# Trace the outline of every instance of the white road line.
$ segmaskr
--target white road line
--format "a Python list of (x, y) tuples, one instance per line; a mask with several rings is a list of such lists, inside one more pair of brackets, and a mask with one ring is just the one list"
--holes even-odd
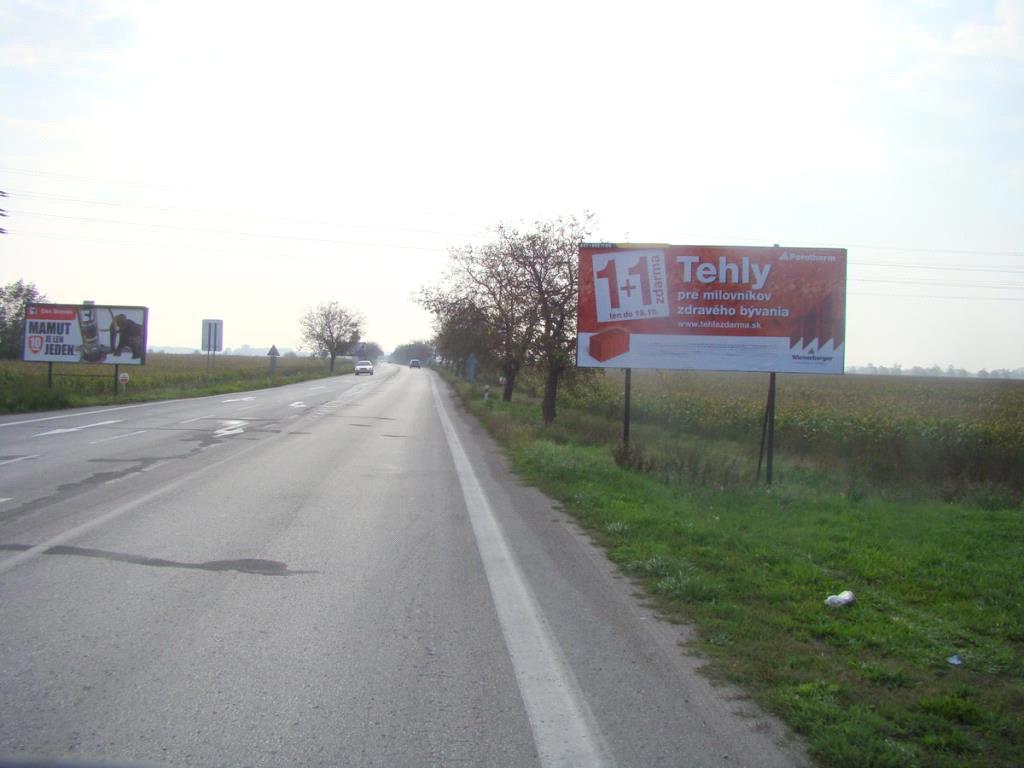
[(8, 464), (11, 464), (27, 460), (30, 460), (39, 458), (39, 455), (28, 455), (11, 459), (0, 461), (0, 466)]
[(114, 406), (105, 408), (101, 410), (86, 412), (75, 412), (57, 415), (10, 422), (0, 422), (0, 428), (71, 418), (81, 417), (108, 413), (121, 410), (147, 407), (165, 405), (184, 402), (183, 398), (174, 400), (158, 401), (121, 406)]
[(183, 478), (178, 481), (144, 495), (76, 527), (68, 530), (50, 539), (0, 563), (0, 574), (6, 573), (21, 563), (34, 559), (53, 547), (63, 544), (86, 532), (128, 512), (162, 495), (175, 486), (183, 484), (188, 478)]
[(201, 417), (196, 417), (179, 422), (179, 425), (184, 425), (207, 419), (213, 416), (199, 416)]
[(222, 401), (223, 403), (244, 402), (255, 400), (255, 397), (251, 396), (246, 397), (226, 399)]
[(434, 401), (455, 466), (506, 644), (531, 727), (540, 762), (543, 767), (612, 766), (613, 761), (595, 720), (569, 667), (510, 549), (443, 404), (432, 376), (431, 385)]
[[(6, 573), (21, 564), (39, 557), (52, 547), (64, 544), (91, 530), (186, 484), (195, 482), (196, 478), (214, 471), (222, 465), (230, 461), (235, 461), (245, 456), (251, 451), (264, 447), (265, 443), (257, 442), (239, 450), (230, 455), (205, 464), (195, 472), (191, 472), (125, 504), (50, 539), (0, 563), (0, 574)], [(200, 448), (204, 451), (223, 445), (222, 443), (213, 443)], [(64, 417), (45, 417), (41, 421)], [(291, 434), (283, 430), (279, 436)], [(107, 412), (114, 409), (108, 409), (97, 413)], [(162, 401), (164, 403), (181, 401)], [(80, 413), (67, 416), (84, 415)]]
[(90, 445), (94, 445), (125, 438), (146, 433), (147, 430), (139, 430), (134, 432), (113, 436), (111, 437), (89, 442)]
[(0, 497), (0, 504), (12, 500), (12, 497)]
[(295, 408), (306, 407), (304, 402), (300, 401), (295, 401), (297, 402), (293, 402), (288, 406)]
[(239, 420), (229, 420), (221, 422), (222, 426), (213, 433), (215, 437), (225, 437), (243, 433), (244, 429), (243, 426), (246, 422)]
[(64, 428), (60, 428), (46, 432), (33, 435), (33, 437), (39, 437), (76, 432), (85, 429), (100, 426), (119, 423), (124, 420), (108, 420), (91, 424), (83, 425), (76, 427)]

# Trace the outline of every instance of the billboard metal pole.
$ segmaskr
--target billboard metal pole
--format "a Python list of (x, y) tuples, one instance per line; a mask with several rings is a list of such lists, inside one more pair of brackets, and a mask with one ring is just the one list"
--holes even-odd
[(768, 404), (767, 443), (767, 457), (766, 478), (768, 486), (772, 484), (773, 474), (773, 457), (776, 393), (776, 372), (771, 372), (770, 378)]
[(763, 422), (756, 481), (760, 481), (762, 463), (767, 449), (767, 484), (772, 485), (773, 465), (774, 431), (776, 388), (776, 372), (770, 372), (769, 391)]
[(624, 407), (622, 440), (624, 448), (628, 449), (630, 438), (630, 422), (631, 400), (631, 378), (632, 368), (625, 368), (625, 375)]
[(120, 365), (116, 364), (114, 365), (113, 388), (113, 393), (116, 398), (118, 391), (119, 372), (118, 370)]

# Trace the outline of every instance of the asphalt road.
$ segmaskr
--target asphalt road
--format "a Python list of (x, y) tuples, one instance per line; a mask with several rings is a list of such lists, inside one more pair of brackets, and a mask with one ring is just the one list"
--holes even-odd
[(634, 588), (548, 499), (510, 478), (500, 452), (461, 411), (435, 373), (385, 365), (372, 377), (343, 377), (238, 395), (0, 418), (0, 757), (55, 758), (169, 766), (790, 766), (807, 764), (798, 748), (736, 692), (711, 686), (696, 671), (700, 663), (678, 647), (686, 629), (660, 622), (633, 596)]

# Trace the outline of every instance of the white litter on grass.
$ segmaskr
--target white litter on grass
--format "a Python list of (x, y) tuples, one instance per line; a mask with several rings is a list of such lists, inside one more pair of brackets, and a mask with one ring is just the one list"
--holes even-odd
[(848, 590), (845, 590), (837, 595), (831, 595), (824, 600), (825, 604), (832, 607), (841, 606), (847, 606), (853, 604), (856, 600), (854, 593)]

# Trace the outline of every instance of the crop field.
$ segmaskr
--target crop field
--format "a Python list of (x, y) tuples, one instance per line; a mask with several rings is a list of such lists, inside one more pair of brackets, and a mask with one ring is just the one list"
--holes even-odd
[[(781, 471), (812, 467), (842, 474), (842, 482), (856, 494), (867, 488), (918, 491), (926, 489), (944, 499), (987, 498), (991, 504), (1019, 503), (1024, 492), (1024, 381), (886, 376), (830, 376), (778, 375), (775, 438), (776, 454), (789, 462)], [(736, 443), (739, 461), (750, 476), (750, 462), (757, 459), (768, 387), (768, 374), (638, 371), (633, 373), (632, 422), (657, 427), (661, 432)], [(623, 374), (616, 371), (598, 375), (574, 388), (565, 403), (585, 413), (621, 420), (624, 388)], [(648, 456), (649, 463), (671, 462), (671, 456)], [(642, 438), (636, 442), (639, 451), (645, 451)]]
[[(690, 624), (696, 638), (686, 650), (707, 659), (707, 674), (737, 684), (745, 693), (782, 719), (804, 740), (817, 765), (832, 768), (987, 768), (1024, 766), (1024, 511), (1019, 494), (1024, 473), (1024, 382), (855, 376), (835, 377), (778, 376), (776, 477), (771, 488), (754, 483), (768, 375), (648, 372), (633, 373), (633, 427), (630, 450), (620, 447), (624, 380), (620, 371), (582, 377), (564, 390), (555, 424), (542, 426), (535, 382), (528, 379), (511, 404), (483, 398), (479, 386), (457, 385), (468, 407), (506, 447), (514, 469), (572, 513), (624, 572), (636, 580), (667, 618)], [(850, 589), (857, 600), (847, 607), (829, 607), (824, 599)]]
[[(279, 357), (274, 376), (270, 377), (268, 357), (218, 355), (211, 361), (203, 354), (184, 355), (149, 353), (144, 366), (121, 366), (118, 371), (128, 373), (130, 382), (115, 395), (113, 365), (53, 364), (53, 387), (48, 386), (47, 364), (0, 360), (0, 412), (18, 412), (107, 403), (194, 396), (258, 388), (301, 381), (330, 375), (328, 363), (317, 358), (301, 357)], [(351, 372), (352, 364), (338, 359), (335, 373)]]

